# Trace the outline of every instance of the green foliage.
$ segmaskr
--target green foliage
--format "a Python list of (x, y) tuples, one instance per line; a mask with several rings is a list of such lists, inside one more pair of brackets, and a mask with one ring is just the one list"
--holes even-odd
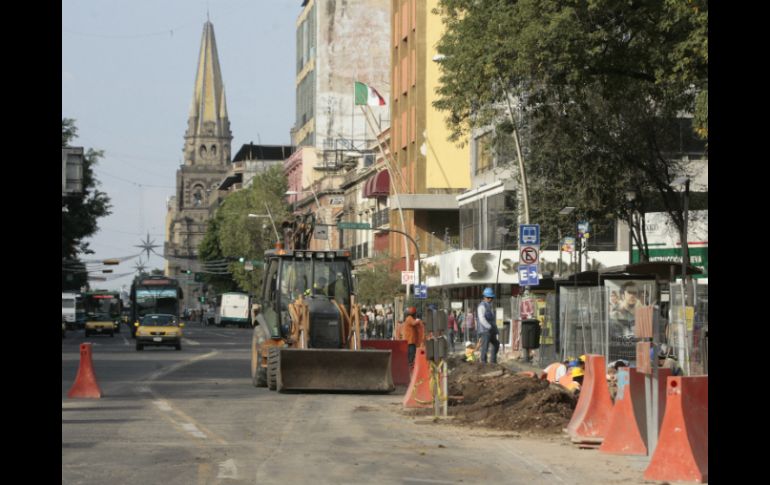
[[(83, 193), (62, 196), (62, 260), (68, 265), (79, 264), (79, 254), (94, 254), (84, 239), (96, 233), (98, 229), (97, 219), (111, 213), (110, 199), (107, 194), (96, 189), (99, 183), (94, 174), (93, 168), (103, 156), (104, 152), (89, 148), (84, 155), (83, 176)], [(87, 274), (83, 272), (65, 271), (63, 265), (62, 278), (62, 289), (78, 289), (82, 286), (87, 285)], [(69, 146), (71, 142), (77, 135), (77, 128), (73, 119), (62, 118), (62, 148)]]
[(289, 213), (283, 199), (287, 187), (287, 183), (281, 167), (275, 167), (254, 177), (251, 187), (235, 192), (227, 197), (209, 222), (206, 234), (199, 248), (199, 258), (203, 263), (217, 261), (226, 259), (230, 261), (227, 268), (231, 275), (206, 274), (204, 278), (208, 284), (212, 285), (217, 293), (238, 290), (257, 294), (262, 277), (263, 269), (255, 265), (253, 271), (244, 271), (244, 264), (237, 260), (242, 257), (246, 260), (262, 261), (265, 250), (272, 248), (275, 242), (275, 234), (269, 218), (248, 218), (249, 213), (264, 215), (268, 206), (277, 226), (287, 217)]
[[(633, 212), (660, 201), (680, 228), (683, 222), (680, 203), (670, 181), (683, 171), (677, 156), (680, 112), (693, 113), (695, 132), (707, 140), (708, 129), (707, 42), (708, 6), (707, 1), (652, 0), (648, 2), (604, 0), (566, 1), (560, 0), (441, 0), (435, 12), (441, 14), (447, 31), (437, 45), (438, 52), (445, 55), (435, 107), (448, 112), (447, 123), (456, 142), (465, 139), (474, 130), (497, 126), (497, 138), (516, 125), (526, 154), (530, 201), (530, 220), (541, 223), (546, 241), (573, 233), (575, 219), (588, 219), (598, 228), (617, 217), (631, 224)], [(578, 207), (569, 220), (556, 214), (565, 205)], [(629, 188), (637, 193), (638, 205), (631, 207), (624, 197)], [(643, 226), (637, 226), (633, 237), (644, 240)]]
[(400, 275), (391, 270), (395, 261), (388, 254), (384, 253), (379, 255), (375, 256), (370, 267), (358, 269), (356, 273), (356, 291), (357, 301), (362, 304), (369, 305), (387, 303), (393, 301), (395, 297), (402, 293), (403, 288), (401, 284)]

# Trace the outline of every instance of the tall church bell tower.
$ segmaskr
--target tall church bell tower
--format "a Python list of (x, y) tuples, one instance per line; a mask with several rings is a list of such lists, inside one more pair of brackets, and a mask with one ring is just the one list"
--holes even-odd
[(193, 95), (184, 140), (183, 154), (184, 162), (176, 172), (176, 196), (171, 198), (168, 205), (166, 242), (164, 251), (167, 263), (166, 275), (178, 278), (183, 285), (188, 308), (193, 306), (195, 289), (200, 290), (186, 270), (196, 271), (197, 265), (198, 246), (204, 237), (211, 207), (217, 197), (217, 188), (227, 172), (230, 161), (232, 134), (227, 112), (225, 93), (216, 46), (213, 24), (207, 20), (204, 25)]

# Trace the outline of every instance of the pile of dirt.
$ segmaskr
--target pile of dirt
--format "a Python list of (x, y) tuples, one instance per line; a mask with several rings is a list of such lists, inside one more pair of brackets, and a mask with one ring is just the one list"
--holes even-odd
[(573, 395), (561, 387), (540, 379), (526, 376), (518, 375), (507, 367), (497, 364), (468, 363), (453, 355), (448, 361), (449, 373), (447, 378), (449, 403), (448, 412), (458, 423), (478, 425), (496, 429), (538, 434), (559, 433), (565, 428), (572, 416), (577, 400)]

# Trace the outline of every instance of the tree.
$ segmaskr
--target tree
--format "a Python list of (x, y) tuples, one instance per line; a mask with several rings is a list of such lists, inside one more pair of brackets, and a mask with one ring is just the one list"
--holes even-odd
[(226, 261), (229, 275), (206, 274), (204, 278), (218, 293), (238, 289), (251, 293), (257, 293), (264, 269), (255, 264), (253, 271), (246, 271), (240, 257), (247, 261), (262, 261), (266, 250), (274, 246), (274, 231), (269, 219), (248, 217), (249, 213), (265, 215), (267, 206), (278, 226), (289, 214), (283, 198), (287, 187), (287, 182), (281, 167), (274, 167), (254, 177), (251, 187), (230, 194), (222, 203), (209, 223), (206, 234), (199, 248), (199, 258), (205, 267), (212, 267), (212, 263), (220, 263)]
[[(62, 289), (76, 289), (87, 284), (87, 274), (85, 270), (73, 271), (72, 267), (83, 267), (79, 258), (80, 254), (94, 254), (87, 243), (82, 240), (98, 232), (98, 219), (111, 213), (110, 199), (106, 193), (100, 191), (96, 188), (99, 184), (92, 169), (104, 155), (103, 151), (89, 148), (84, 155), (83, 174), (83, 192), (62, 196)], [(71, 141), (77, 137), (77, 128), (73, 119), (62, 118), (62, 148), (69, 147)]]
[(391, 270), (394, 265), (394, 258), (392, 258), (385, 252), (374, 257), (370, 266), (356, 270), (356, 288), (357, 302), (369, 305), (393, 301), (395, 297), (402, 293), (402, 287), (399, 275)]
[[(647, 255), (644, 226), (633, 216), (653, 204), (662, 205), (680, 230), (684, 220), (677, 192), (669, 184), (683, 169), (676, 156), (680, 114), (694, 112), (696, 133), (707, 139), (707, 54), (708, 2), (667, 0), (618, 2), (609, 0), (564, 1), (556, 0), (440, 0), (437, 13), (441, 14), (447, 30), (436, 47), (442, 55), (439, 97), (433, 106), (448, 112), (447, 124), (455, 141), (468, 136), (472, 130), (498, 126), (498, 136), (521, 134), (530, 179), (530, 198), (543, 204), (533, 204), (532, 211), (547, 237), (555, 237), (556, 228), (574, 232), (574, 221), (559, 220), (556, 214), (563, 205), (577, 206), (576, 216), (602, 225), (618, 217), (631, 225), (634, 239)], [(637, 193), (637, 205), (631, 207), (624, 196), (629, 189)]]

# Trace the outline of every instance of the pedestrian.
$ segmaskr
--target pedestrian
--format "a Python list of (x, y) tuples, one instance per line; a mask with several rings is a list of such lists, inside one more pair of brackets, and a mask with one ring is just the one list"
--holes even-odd
[(407, 315), (404, 321), (404, 332), (408, 347), (408, 364), (411, 372), (414, 366), (414, 362), (416, 354), (417, 347), (422, 345), (421, 338), (423, 334), (421, 321), (417, 317), (417, 309), (413, 306), (407, 307)]
[(369, 329), (369, 321), (365, 307), (362, 307), (361, 312), (362, 329), (362, 333), (361, 338), (368, 341)]
[(373, 311), (371, 306), (367, 308), (366, 317), (367, 315), (367, 320), (368, 338), (374, 338), (376, 334), (376, 324), (375, 315)]
[(487, 361), (487, 354), (490, 344), (492, 345), (491, 363), (497, 363), (497, 354), (499, 349), (500, 343), (497, 338), (499, 332), (495, 320), (495, 315), (492, 308), (492, 301), (495, 296), (493, 290), (487, 286), (482, 293), (483, 297), (477, 308), (477, 326), (478, 334), (481, 340), (481, 348), (480, 361), (485, 364)]
[(376, 331), (376, 335), (378, 339), (385, 339), (385, 317), (382, 309), (378, 309), (375, 318)]
[(387, 308), (385, 316), (386, 328), (386, 339), (392, 339), (393, 335), (394, 327), (393, 329), (394, 321), (394, 315), (392, 307), (389, 305)]
[(457, 323), (454, 309), (449, 313), (448, 320), (448, 328), (447, 326), (448, 342), (452, 353), (455, 351), (455, 335), (457, 331)]

